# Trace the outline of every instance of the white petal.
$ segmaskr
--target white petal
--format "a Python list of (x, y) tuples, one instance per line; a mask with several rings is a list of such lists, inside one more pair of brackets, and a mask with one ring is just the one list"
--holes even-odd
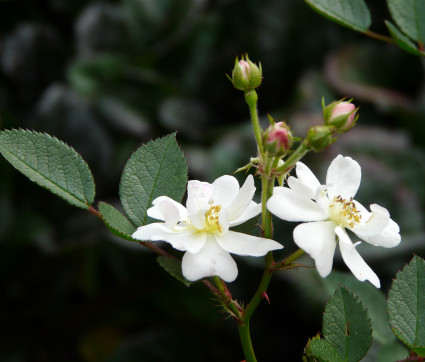
[[(372, 237), (379, 234), (386, 228), (388, 224), (390, 219), (388, 210), (376, 204), (373, 204), (370, 206), (372, 213), (366, 212), (368, 213), (362, 212), (359, 214), (362, 216), (361, 223), (355, 225), (351, 230), (358, 236), (363, 240), (367, 241), (369, 237)], [(359, 203), (356, 202), (356, 208), (358, 208)], [(366, 218), (369, 216), (368, 220)]]
[(221, 248), (231, 253), (241, 255), (258, 256), (262, 256), (266, 255), (269, 251), (274, 250), (282, 249), (283, 247), (281, 244), (273, 240), (249, 235), (232, 231), (228, 231), (227, 233), (215, 236), (217, 241)]
[(161, 240), (167, 242), (172, 245), (175, 249), (183, 251), (189, 250), (193, 252), (198, 252), (205, 245), (207, 237), (206, 233), (193, 233), (191, 230), (184, 228), (173, 230), (169, 228), (163, 223), (152, 223), (138, 228), (131, 237), (137, 240), (146, 241), (144, 240), (157, 241)]
[(351, 271), (356, 278), (361, 281), (369, 280), (376, 288), (380, 288), (380, 282), (378, 277), (373, 271), (366, 263), (357, 251), (356, 247), (360, 242), (353, 244), (348, 236), (344, 230), (340, 227), (336, 227), (335, 231), (339, 238), (339, 244), (342, 257), (344, 261), (347, 266)]
[(269, 211), (281, 219), (289, 221), (320, 221), (328, 218), (328, 214), (316, 203), (308, 198), (298, 194), (289, 188), (283, 187), (275, 187), (273, 195), (270, 198), (267, 203), (267, 207)]
[(322, 277), (326, 277), (332, 270), (333, 260), (336, 245), (335, 236), (335, 224), (331, 221), (320, 221), (316, 222), (304, 223), (297, 226), (294, 230), (293, 234), (295, 243), (315, 260), (316, 267), (319, 273)]
[(212, 199), (214, 204), (222, 206), (229, 208), (229, 207), (237, 195), (239, 191), (239, 184), (236, 178), (228, 175), (224, 175), (215, 180), (212, 185), (214, 189)]
[(226, 282), (231, 282), (236, 279), (238, 272), (237, 266), (235, 262), (228, 252), (219, 247), (215, 240), (211, 237), (209, 237), (207, 242), (203, 248), (197, 253), (186, 252), (183, 257), (182, 262), (182, 270), (184, 277), (190, 281), (195, 281), (207, 277), (214, 276), (218, 276)]
[(207, 213), (211, 206), (213, 192), (213, 188), (211, 184), (205, 182), (201, 182), (196, 180), (192, 180), (188, 182), (188, 196), (186, 204), (187, 211), (191, 222), (197, 229), (201, 230), (205, 228), (205, 214)]
[(388, 225), (378, 234), (370, 237), (364, 238), (365, 241), (373, 245), (378, 246), (389, 248), (395, 247), (400, 243), (401, 239), (400, 233), (400, 229), (397, 223), (396, 223), (391, 219), (389, 219)]
[(228, 206), (229, 210), (230, 219), (233, 220), (239, 218), (250, 204), (254, 196), (256, 188), (255, 188), (253, 176), (249, 175), (243, 185), (238, 192), (236, 196)]
[(237, 218), (232, 220), (230, 220), (230, 226), (236, 226), (241, 224), (247, 221), (260, 214), (261, 212), (261, 204), (258, 204), (252, 201), (251, 201), (249, 205), (245, 209), (241, 215)]
[(361, 177), (361, 169), (359, 164), (351, 158), (338, 155), (332, 162), (328, 168), (326, 182), (329, 198), (331, 199), (335, 196), (341, 195), (343, 198), (348, 199), (355, 195), (360, 185)]
[(315, 196), (311, 187), (307, 186), (303, 183), (297, 178), (292, 176), (290, 176), (287, 180), (288, 185), (293, 191), (310, 199), (313, 199)]
[(229, 214), (226, 208), (222, 207), (219, 212), (219, 222), (221, 229), (221, 233), (227, 233), (227, 232), (229, 229), (230, 219)]
[(298, 179), (309, 191), (309, 195), (305, 195), (311, 198), (315, 195), (317, 189), (320, 185), (320, 183), (316, 177), (313, 173), (306, 165), (301, 162), (297, 162), (296, 167), (296, 174), (298, 178)]
[[(171, 205), (164, 208), (165, 213), (167, 214), (166, 210), (171, 209), (177, 209), (169, 212), (173, 215), (179, 214), (178, 221), (187, 220), (187, 211), (185, 207), (179, 203), (170, 198), (166, 196), (160, 196), (152, 201), (153, 207), (149, 208), (147, 211), (148, 216), (152, 218), (165, 221), (166, 217), (159, 207), (159, 204)], [(168, 219), (176, 218), (175, 216)]]

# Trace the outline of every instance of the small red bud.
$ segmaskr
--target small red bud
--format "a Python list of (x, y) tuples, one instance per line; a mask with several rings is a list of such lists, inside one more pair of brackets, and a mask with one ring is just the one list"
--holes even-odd
[(286, 154), (291, 148), (293, 143), (293, 136), (289, 128), (285, 122), (277, 122), (279, 123), (273, 124), (266, 129), (263, 135), (263, 139), (265, 150), (271, 154), (277, 156), (282, 156)]

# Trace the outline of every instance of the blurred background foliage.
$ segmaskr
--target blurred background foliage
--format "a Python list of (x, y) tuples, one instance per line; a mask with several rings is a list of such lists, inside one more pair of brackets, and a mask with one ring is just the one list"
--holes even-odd
[[(119, 206), (118, 187), (125, 162), (140, 144), (178, 129), (178, 139), (189, 163), (190, 177), (210, 181), (247, 163), (256, 150), (242, 94), (233, 88), (225, 75), (231, 73), (235, 56), (247, 52), (252, 60), (263, 64), (264, 80), (259, 92), (259, 110), (264, 122), (268, 112), (277, 120), (286, 120), (297, 136), (304, 137), (309, 126), (321, 123), (321, 96), (328, 102), (348, 96), (361, 107), (358, 125), (323, 153), (308, 155), (304, 160), (323, 180), (330, 161), (339, 153), (355, 158), (362, 166), (363, 178), (358, 198), (363, 204), (377, 203), (387, 207), (401, 228), (402, 244), (393, 250), (359, 246), (360, 252), (379, 275), (386, 293), (396, 272), (415, 254), (425, 256), (424, 212), (425, 208), (425, 102), (424, 61), (392, 45), (381, 43), (327, 21), (298, 0), (124, 0), (118, 1), (54, 0), (0, 0), (0, 128), (28, 128), (53, 134), (73, 146), (88, 162), (97, 181), (97, 198)], [(154, 256), (138, 245), (112, 237), (100, 221), (29, 182), (1, 158), (0, 163), (0, 250), (1, 322), (0, 360), (6, 362), (35, 361), (242, 361), (235, 323), (224, 318), (209, 294), (200, 284), (187, 288), (158, 267)], [(315, 271), (277, 273), (269, 292), (271, 306), (263, 302), (252, 321), (252, 335), (259, 360), (299, 360), (306, 342), (321, 329), (321, 314), (328, 294), (320, 285)], [(240, 278), (230, 286), (235, 298), (249, 301), (261, 276), (261, 260), (238, 258)], [(292, 240), (293, 223), (276, 223), (275, 239), (286, 245), (282, 256), (295, 249)], [(387, 33), (382, 19), (388, 18), (385, 1), (369, 2), (376, 32)], [(336, 269), (346, 272), (346, 266), (337, 258)]]

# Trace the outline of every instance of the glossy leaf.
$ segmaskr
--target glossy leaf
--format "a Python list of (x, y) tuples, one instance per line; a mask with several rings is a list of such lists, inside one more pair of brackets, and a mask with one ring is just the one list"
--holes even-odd
[(177, 143), (175, 133), (162, 138), (158, 139), (140, 147), (131, 157), (125, 166), (120, 185), (120, 196), (125, 211), (133, 223), (138, 226), (146, 224), (148, 219), (147, 213), (147, 209), (152, 206), (152, 201), (159, 196), (167, 196), (179, 202), (180, 202), (184, 194), (187, 181), (187, 165), (184, 156)]
[(131, 223), (124, 215), (111, 205), (104, 202), (99, 202), (99, 211), (105, 224), (112, 233), (120, 237), (128, 240), (135, 241), (131, 236), (136, 229)]
[(408, 36), (415, 41), (425, 44), (425, 0), (386, 0), (392, 17), (400, 29)]
[(368, 8), (363, 0), (305, 0), (315, 11), (327, 18), (339, 24), (360, 32), (366, 32), (371, 23), (371, 16)]
[(87, 164), (75, 150), (56, 138), (44, 133), (40, 133), (26, 130), (8, 130), (0, 132), (0, 152), (15, 168), (26, 176), (32, 181), (45, 188), (64, 199), (73, 205), (81, 208), (88, 209), (94, 200), (95, 192), (95, 186), (92, 174)]
[(389, 292), (387, 305), (388, 309), (389, 321), (394, 332), (401, 341), (420, 356), (425, 356), (425, 261), (416, 255), (409, 264), (402, 269), (396, 276)]
[(398, 46), (404, 50), (413, 54), (418, 55), (425, 55), (425, 53), (419, 51), (414, 43), (395, 26), (395, 25), (388, 21), (384, 21), (392, 37)]

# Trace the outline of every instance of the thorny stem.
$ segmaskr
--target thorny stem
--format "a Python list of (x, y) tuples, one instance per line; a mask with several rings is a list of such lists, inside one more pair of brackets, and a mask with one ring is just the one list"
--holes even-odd
[(219, 297), (221, 302), (224, 303), (225, 308), (229, 310), (237, 319), (239, 322), (241, 318), (241, 311), (240, 306), (238, 309), (238, 307), (233, 300), (229, 290), (228, 290), (226, 285), (224, 281), (221, 280), (218, 276), (214, 276), (213, 278), (217, 288), (218, 294), (217, 292), (217, 297)]
[[(265, 168), (261, 174), (262, 186), (262, 227), (263, 237), (268, 238), (272, 238), (273, 233), (272, 218), (270, 213), (267, 209), (266, 205), (273, 192), (276, 175), (285, 176), (294, 167), (295, 163), (301, 159), (309, 150), (305, 140), (300, 145), (291, 155), (282, 166), (275, 169), (279, 162), (279, 158), (269, 158), (267, 154), (262, 154), (263, 167)], [(265, 269), (259, 285), (253, 297), (244, 311), (241, 321), (242, 322), (238, 327), (239, 334), (246, 361), (247, 362), (257, 362), (253, 348), (249, 330), (250, 320), (251, 317), (265, 295), (273, 273), (274, 262), (273, 253), (270, 251), (265, 258)], [(284, 260), (285, 265), (288, 265), (301, 255), (303, 251), (299, 250)], [(257, 123), (253, 119), (253, 124)]]
[[(297, 259), (304, 254), (304, 250), (300, 249), (299, 249), (293, 253), (286, 258), (281, 261), (277, 263), (273, 264), (272, 269), (273, 271), (281, 269), (288, 269), (288, 267), (290, 268), (292, 263)], [(299, 266), (291, 266), (293, 267), (297, 267), (302, 265), (297, 265)]]

